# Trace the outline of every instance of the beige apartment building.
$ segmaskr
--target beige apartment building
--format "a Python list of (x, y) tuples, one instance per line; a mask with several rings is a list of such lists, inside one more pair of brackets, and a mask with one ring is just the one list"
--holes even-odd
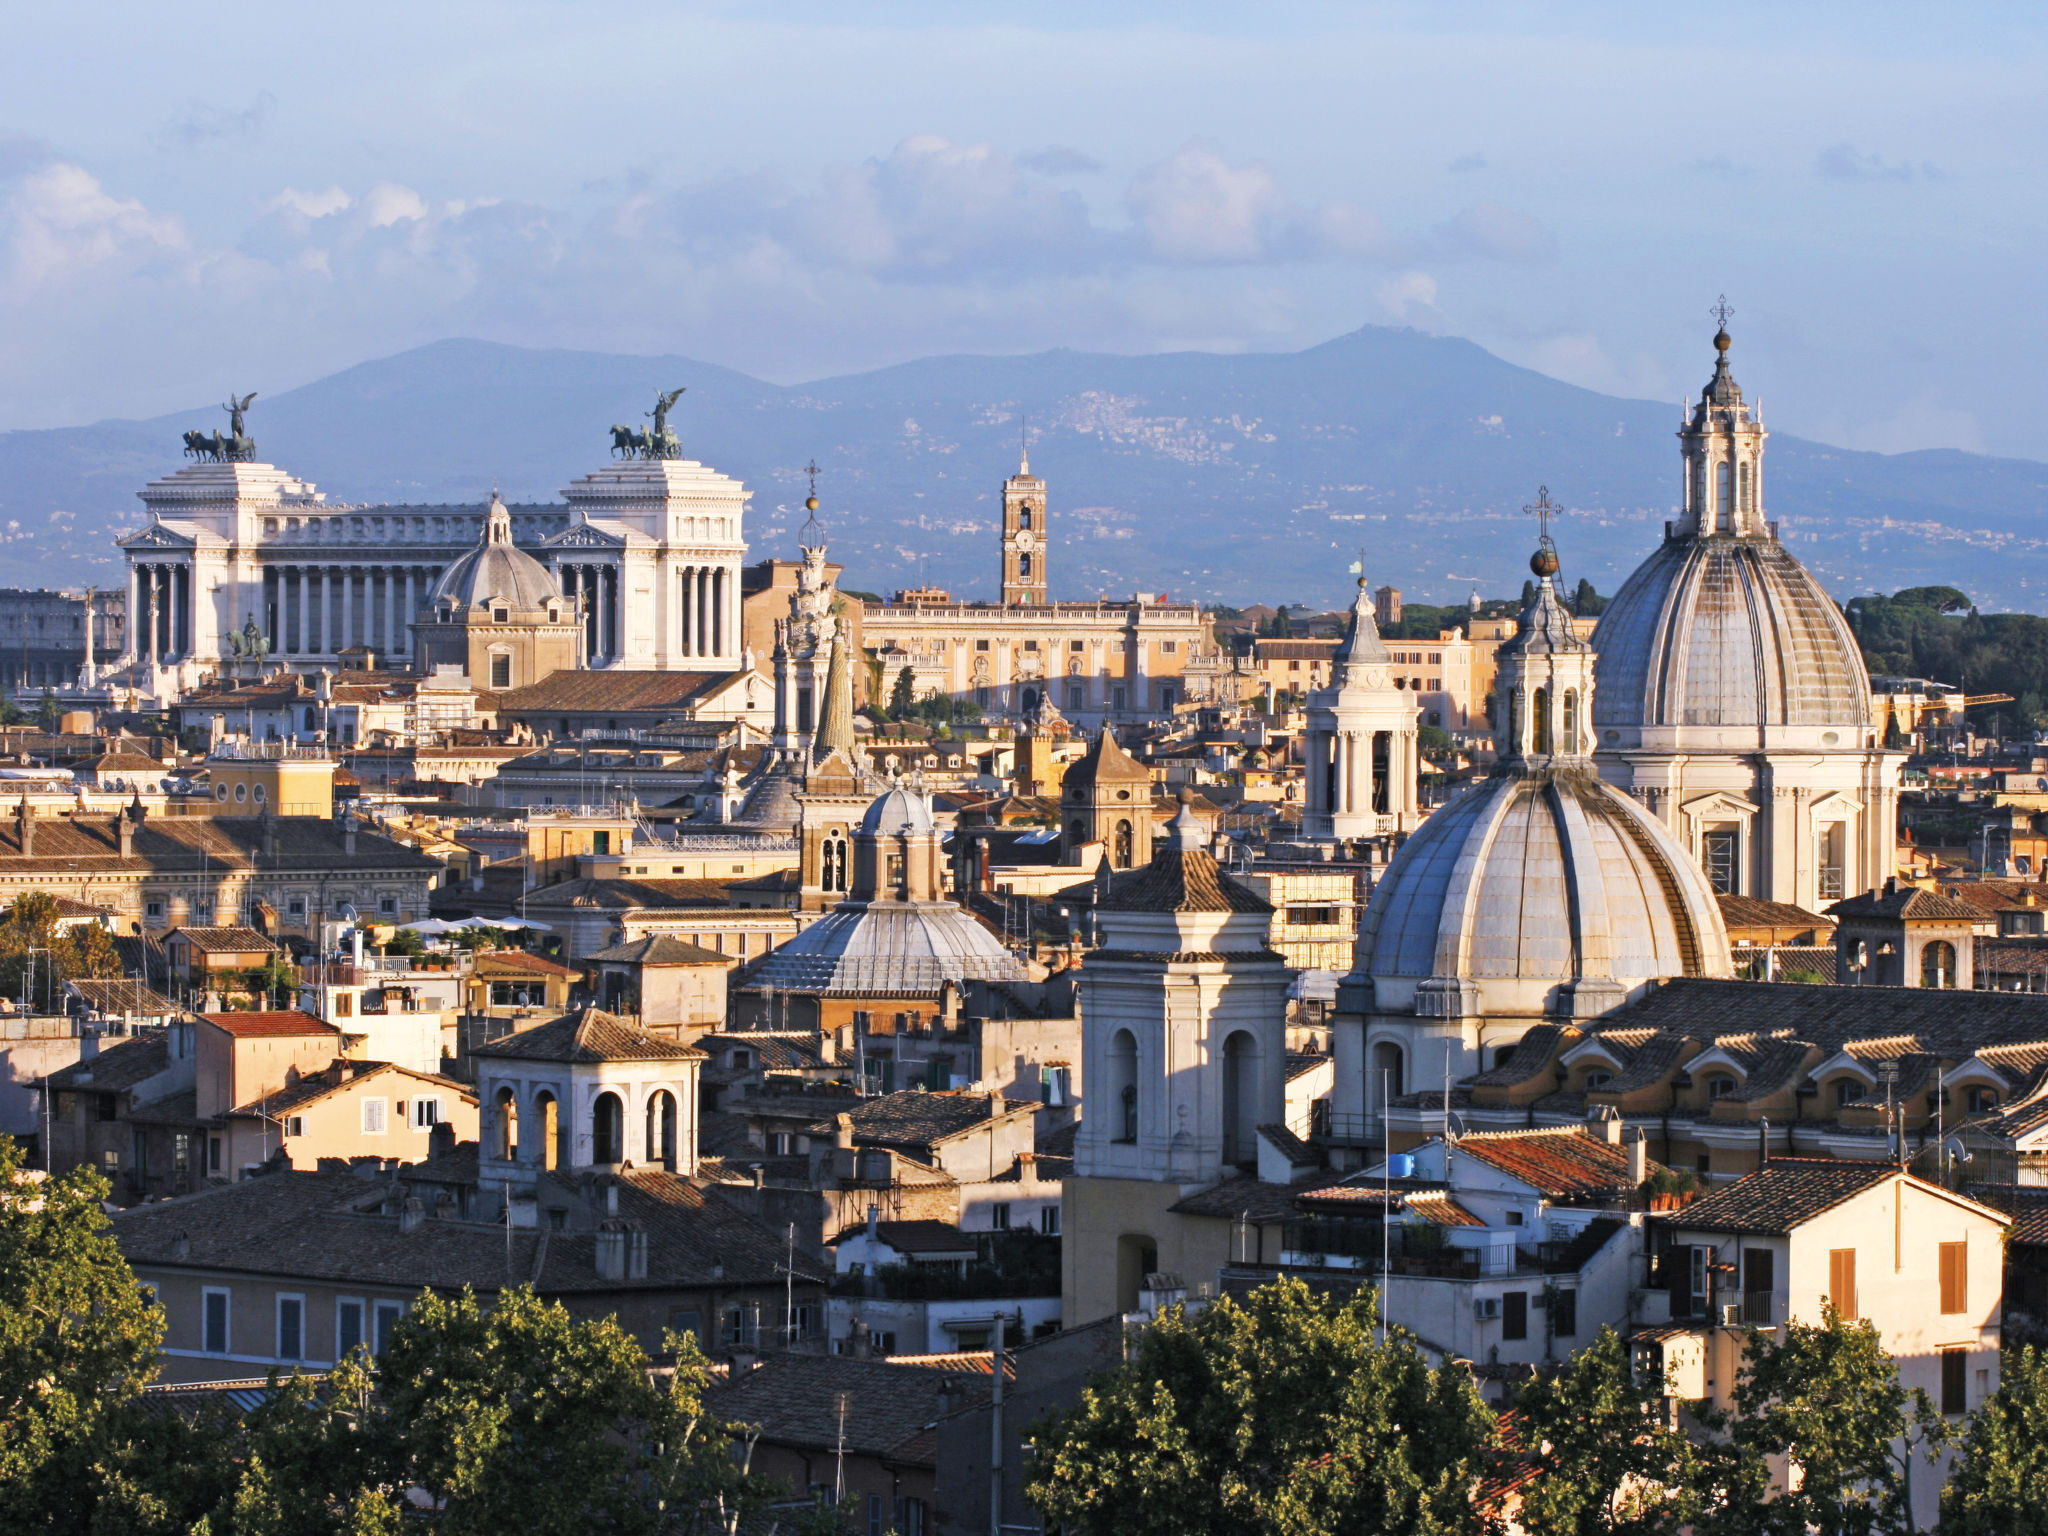
[[(1457, 735), (1489, 732), (1490, 726), (1485, 703), (1492, 692), (1495, 673), (1494, 652), (1499, 643), (1514, 632), (1513, 620), (1472, 618), (1468, 632), (1445, 628), (1432, 640), (1386, 638), (1394, 687), (1420, 695), (1420, 722)], [(1248, 689), (1259, 694), (1307, 693), (1328, 684), (1332, 659), (1340, 642), (1335, 639), (1263, 639), (1255, 640)]]

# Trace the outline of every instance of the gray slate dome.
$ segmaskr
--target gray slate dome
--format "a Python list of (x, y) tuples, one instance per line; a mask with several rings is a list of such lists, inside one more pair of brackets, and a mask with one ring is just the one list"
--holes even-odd
[(925, 798), (899, 783), (894, 785), (872, 802), (864, 816), (859, 829), (862, 833), (887, 835), (935, 833), (937, 829)]
[(528, 613), (545, 609), (550, 602), (566, 607), (561, 588), (545, 566), (513, 544), (509, 511), (494, 491), (481, 543), (447, 567), (428, 600), (434, 611), (440, 611), (451, 599), (465, 610), (488, 607), (494, 599), (502, 602), (511, 610)]
[[(1381, 1007), (1402, 1005), (1397, 992), (1450, 983), (1521, 983), (1484, 999), (1486, 1012), (1591, 1013), (1614, 1005), (1617, 992), (1656, 977), (1731, 975), (1728, 942), (1716, 898), (1697, 866), (1648, 812), (1587, 770), (1549, 774), (1504, 774), (1482, 781), (1430, 816), (1406, 844), (1374, 890), (1359, 933), (1360, 966), (1373, 978)], [(1589, 993), (1579, 1009), (1555, 991), (1567, 983)], [(1418, 994), (1417, 1012), (1432, 1011)]]
[[(1833, 726), (1860, 733), (1872, 724), (1869, 680), (1856, 643), (1840, 611), (1810, 573), (1774, 537), (1669, 539), (1627, 579), (1597, 624), (1595, 728)], [(1862, 746), (1861, 735), (1840, 745)]]

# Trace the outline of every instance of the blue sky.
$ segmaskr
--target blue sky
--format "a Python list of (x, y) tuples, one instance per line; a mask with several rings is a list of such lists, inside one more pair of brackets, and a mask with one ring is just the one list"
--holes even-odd
[(1708, 305), (1724, 290), (1736, 307), (1744, 379), (1778, 429), (1884, 451), (1939, 446), (2048, 458), (2039, 384), (2048, 338), (2043, 260), (2044, 25), (2029, 7), (1778, 6), (1035, 4), (348, 4), (5, 6), (0, 31), (0, 428), (166, 411), (248, 388), (273, 391), (441, 336), (693, 356), (789, 383), (945, 351), (1295, 349), (1367, 323), (1404, 323), (1468, 337), (1514, 361), (1605, 391), (1674, 401), (1698, 385)]

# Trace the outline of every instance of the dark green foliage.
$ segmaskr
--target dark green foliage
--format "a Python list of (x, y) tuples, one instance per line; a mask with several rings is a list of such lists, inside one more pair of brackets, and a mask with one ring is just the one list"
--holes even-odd
[[(1911, 1463), (1921, 1462), (1920, 1477), (1934, 1476), (1931, 1463), (1951, 1431), (1925, 1392), (1905, 1390), (1873, 1324), (1845, 1319), (1827, 1304), (1822, 1325), (1788, 1324), (1782, 1343), (1771, 1334), (1748, 1330), (1735, 1412), (1712, 1421), (1726, 1432), (1726, 1442), (1702, 1453), (1701, 1498), (1709, 1506), (1696, 1527), (1699, 1536), (1886, 1536), (1912, 1527), (1907, 1498)], [(1772, 1486), (1771, 1458), (1789, 1458), (1800, 1474), (1797, 1490)]]
[(1221, 1298), (1190, 1319), (1177, 1308), (1137, 1335), (1129, 1364), (1099, 1376), (1072, 1411), (1045, 1417), (1035, 1426), (1029, 1495), (1048, 1520), (1074, 1536), (1311, 1536), (1368, 1531), (1379, 1536), (1479, 1536), (1487, 1518), (1472, 1506), (1476, 1482), (1488, 1468), (1493, 1420), (1464, 1371), (1431, 1369), (1405, 1335), (1379, 1345), (1375, 1293), (1366, 1288), (1342, 1303), (1285, 1278), (1253, 1292), (1242, 1305)]
[(1525, 1488), (1520, 1520), (1531, 1536), (1674, 1536), (1697, 1514), (1695, 1451), (1687, 1437), (1664, 1421), (1660, 1382), (1638, 1382), (1625, 1343), (1604, 1326), (1591, 1345), (1573, 1358), (1553, 1380), (1536, 1382), (1521, 1396), (1519, 1436), (1539, 1473)]
[(1942, 1496), (1941, 1536), (2048, 1536), (2048, 1354), (2031, 1347), (2006, 1353), (2002, 1363), (2000, 1388), (1972, 1415), (1962, 1439), (1960, 1457)]
[(915, 701), (915, 689), (912, 668), (907, 664), (899, 670), (892, 686), (889, 703), (890, 718), (897, 721), (909, 720)]
[(1965, 594), (1953, 587), (1930, 586), (1852, 599), (1844, 610), (1873, 674), (1929, 678), (1976, 694), (2007, 693), (2015, 696), (2015, 704), (1988, 706), (1971, 713), (1978, 726), (1987, 726), (1994, 715), (2023, 729), (2048, 724), (2042, 697), (2043, 679), (2048, 676), (2048, 618), (2027, 614), (1979, 614)]

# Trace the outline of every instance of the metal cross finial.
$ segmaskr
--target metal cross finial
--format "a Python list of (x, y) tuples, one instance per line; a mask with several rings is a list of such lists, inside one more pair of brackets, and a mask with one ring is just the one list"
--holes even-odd
[(1540, 543), (1547, 547), (1552, 543), (1548, 530), (1548, 522), (1552, 516), (1561, 514), (1562, 508), (1551, 502), (1548, 496), (1547, 486), (1539, 486), (1539, 495), (1535, 502), (1524, 506), (1523, 511), (1527, 514), (1535, 516), (1539, 522)]
[(816, 477), (820, 471), (814, 459), (805, 466), (804, 471), (809, 478), (809, 495), (814, 497), (816, 493)]
[(1715, 317), (1721, 329), (1725, 331), (1727, 320), (1736, 312), (1728, 302), (1724, 293), (1718, 297), (1716, 305), (1710, 308), (1709, 313)]

